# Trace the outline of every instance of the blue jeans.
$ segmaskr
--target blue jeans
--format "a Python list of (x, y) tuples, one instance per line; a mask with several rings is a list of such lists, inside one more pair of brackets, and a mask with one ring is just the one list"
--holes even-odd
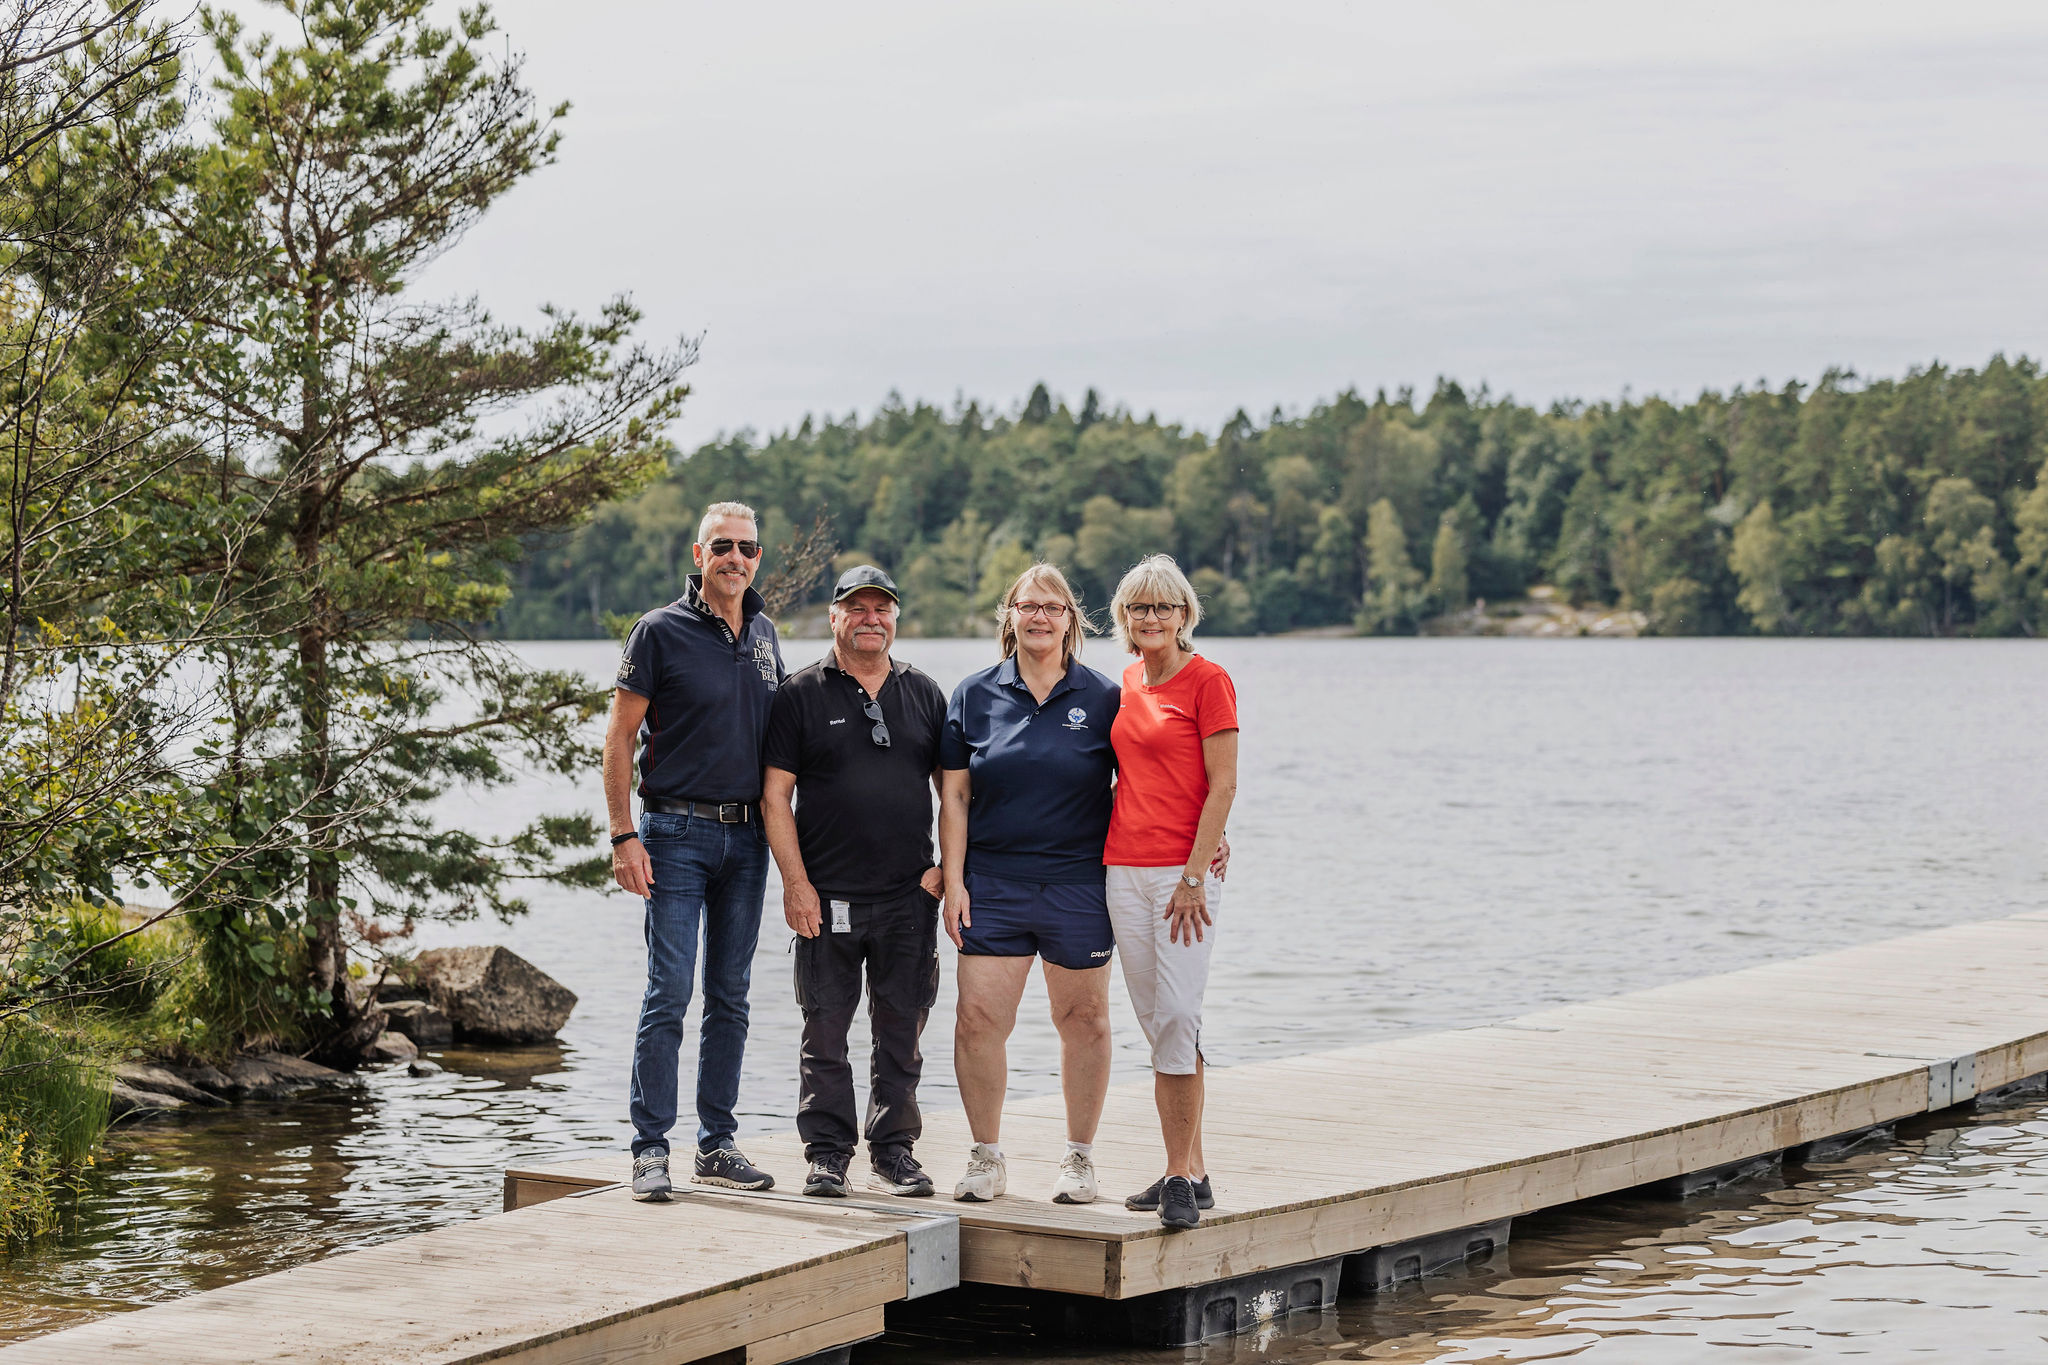
[(664, 1145), (677, 1118), (680, 1051), (696, 971), (700, 920), (704, 946), (704, 995), (696, 1096), (699, 1151), (731, 1145), (737, 1126), (735, 1112), (748, 1026), (748, 994), (765, 893), (768, 850), (758, 822), (723, 824), (706, 818), (646, 812), (639, 827), (654, 873), (653, 895), (646, 900), (647, 981), (635, 1040), (630, 1101), (634, 1153)]

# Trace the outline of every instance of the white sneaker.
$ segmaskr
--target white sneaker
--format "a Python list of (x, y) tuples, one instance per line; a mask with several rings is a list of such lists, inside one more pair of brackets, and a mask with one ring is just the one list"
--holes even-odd
[(1062, 1204), (1080, 1204), (1094, 1202), (1097, 1197), (1097, 1184), (1095, 1171), (1089, 1156), (1069, 1150), (1062, 1160), (1059, 1175), (1054, 1187), (1053, 1201)]
[(971, 1147), (967, 1170), (955, 1186), (955, 1200), (975, 1202), (987, 1202), (1005, 1193), (1007, 1184), (1006, 1165), (1004, 1158), (984, 1144), (976, 1143)]

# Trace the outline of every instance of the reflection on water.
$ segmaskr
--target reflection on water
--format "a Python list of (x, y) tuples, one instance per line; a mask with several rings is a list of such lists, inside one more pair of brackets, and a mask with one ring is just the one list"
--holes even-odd
[[(1229, 912), (1218, 927), (1203, 1043), (1219, 1064), (1259, 1061), (1423, 1029), (1469, 1026), (1543, 1007), (2048, 904), (2048, 726), (2048, 649), (2032, 642), (1760, 641), (1559, 642), (1272, 640), (1205, 645), (1237, 678), (1245, 729)], [(441, 1054), (444, 1074), (376, 1073), (357, 1094), (204, 1114), (119, 1135), (68, 1234), (0, 1262), (0, 1341), (496, 1210), (504, 1165), (574, 1150), (625, 1150), (627, 1073), (644, 956), (638, 906), (621, 895), (535, 887), (532, 915), (512, 925), (429, 926), (422, 945), (503, 941), (580, 995), (559, 1049)], [(1618, 1201), (1519, 1226), (1508, 1267), (1344, 1307), (1318, 1343), (1293, 1345), (1301, 1323), (1266, 1344), (1276, 1360), (1318, 1360), (1376, 1349), (1395, 1359), (1530, 1359), (1573, 1350), (1644, 1361), (1701, 1349), (1703, 1295), (1763, 1306), (1769, 1318), (1717, 1317), (1713, 1330), (1824, 1355), (1859, 1348), (1839, 1331), (1881, 1329), (1917, 1343), (1925, 1316), (1979, 1325), (2016, 1318), (1952, 1305), (2010, 1303), (2006, 1237), (2043, 1237), (1999, 1217), (1970, 1221), (1972, 1192), (2028, 1189), (2040, 1127), (2031, 1117), (2007, 1135), (1967, 1139), (1977, 1187), (1929, 1185), (1945, 1157), (1857, 1157), (1813, 1211), (1729, 1206), (1722, 1224), (1693, 1229), (1697, 1209)], [(777, 885), (771, 882), (754, 972), (752, 1029), (740, 1102), (742, 1136), (792, 1126), (798, 1029)], [(603, 808), (597, 773), (572, 782), (540, 775), (483, 802), (450, 802), (448, 818), (486, 833), (548, 811)], [(1056, 1089), (1058, 1046), (1035, 978), (1010, 1045), (1013, 1088), (1022, 1095)], [(947, 686), (990, 659), (989, 641), (905, 641), (899, 652)], [(926, 1041), (925, 1103), (952, 1106), (950, 965)], [(608, 678), (616, 652), (602, 643), (522, 645), (537, 662)], [(1917, 1263), (1879, 1271), (1889, 1217), (1939, 1231)], [(1116, 1080), (1142, 1078), (1144, 1045), (1113, 977)], [(1859, 1230), (1838, 1266), (1805, 1240), (1806, 1223)], [(1108, 671), (1122, 662), (1100, 641), (1086, 657)], [(791, 642), (792, 667), (816, 657), (816, 642)], [(1835, 1286), (1867, 1274), (1884, 1285), (1845, 1294)]]
[(1905, 1125), (1898, 1139), (1682, 1201), (1631, 1194), (1593, 1200), (1515, 1221), (1511, 1244), (1482, 1264), (1378, 1295), (1343, 1299), (1333, 1312), (1293, 1315), (1225, 1340), (1183, 1350), (1110, 1350), (1034, 1336), (1028, 1328), (968, 1309), (948, 1314), (912, 1308), (893, 1317), (889, 1336), (855, 1351), (856, 1365), (916, 1365), (981, 1357), (1089, 1362), (1093, 1365), (1312, 1365), (1333, 1360), (1456, 1363), (1585, 1360), (1626, 1365), (1684, 1365), (1716, 1359), (2040, 1361), (2048, 1351), (2048, 1111), (2037, 1102), (1996, 1112), (1924, 1119)]

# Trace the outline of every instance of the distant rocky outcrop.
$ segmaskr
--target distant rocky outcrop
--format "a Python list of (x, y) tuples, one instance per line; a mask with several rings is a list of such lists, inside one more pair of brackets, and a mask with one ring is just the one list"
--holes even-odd
[(1453, 636), (1594, 637), (1633, 638), (1646, 633), (1651, 622), (1644, 612), (1611, 607), (1576, 607), (1561, 598), (1554, 587), (1544, 585), (1531, 588), (1523, 599), (1490, 603), (1482, 599), (1465, 608), (1424, 621), (1419, 630), (1422, 635)]
[(426, 992), (431, 1003), (446, 1016), (459, 1040), (491, 1043), (536, 1043), (554, 1038), (578, 1002), (574, 993), (515, 953), (499, 944), (429, 950), (420, 954), (412, 963), (412, 977)]

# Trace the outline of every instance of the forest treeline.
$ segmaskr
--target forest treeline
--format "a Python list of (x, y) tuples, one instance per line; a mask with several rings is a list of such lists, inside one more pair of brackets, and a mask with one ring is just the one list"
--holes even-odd
[(667, 477), (573, 532), (531, 542), (497, 629), (510, 638), (603, 635), (607, 618), (674, 598), (701, 507), (734, 496), (760, 508), (772, 553), (822, 516), (841, 556), (879, 562), (904, 584), (908, 627), (935, 635), (976, 630), (1014, 572), (1037, 557), (1066, 566), (1090, 603), (1103, 604), (1122, 570), (1146, 552), (1170, 551), (1190, 570), (1214, 632), (1239, 635), (1345, 623), (1367, 632), (1403, 633), (1474, 598), (1507, 599), (1545, 582), (1575, 602), (1636, 608), (1663, 634), (2006, 636), (2040, 634), (2048, 625), (2048, 385), (2033, 359), (1995, 356), (1979, 370), (1932, 365), (1901, 378), (1867, 381), (1833, 370), (1814, 384), (1706, 393), (1687, 405), (1656, 398), (1534, 407), (1441, 380), (1430, 395), (1347, 392), (1303, 415), (1233, 416), (1214, 436), (1105, 406), (1092, 389), (1077, 413), (1039, 386), (1021, 407), (998, 413), (974, 401), (948, 409), (893, 398), (869, 419), (810, 419), (765, 441), (745, 432), (670, 456)]

